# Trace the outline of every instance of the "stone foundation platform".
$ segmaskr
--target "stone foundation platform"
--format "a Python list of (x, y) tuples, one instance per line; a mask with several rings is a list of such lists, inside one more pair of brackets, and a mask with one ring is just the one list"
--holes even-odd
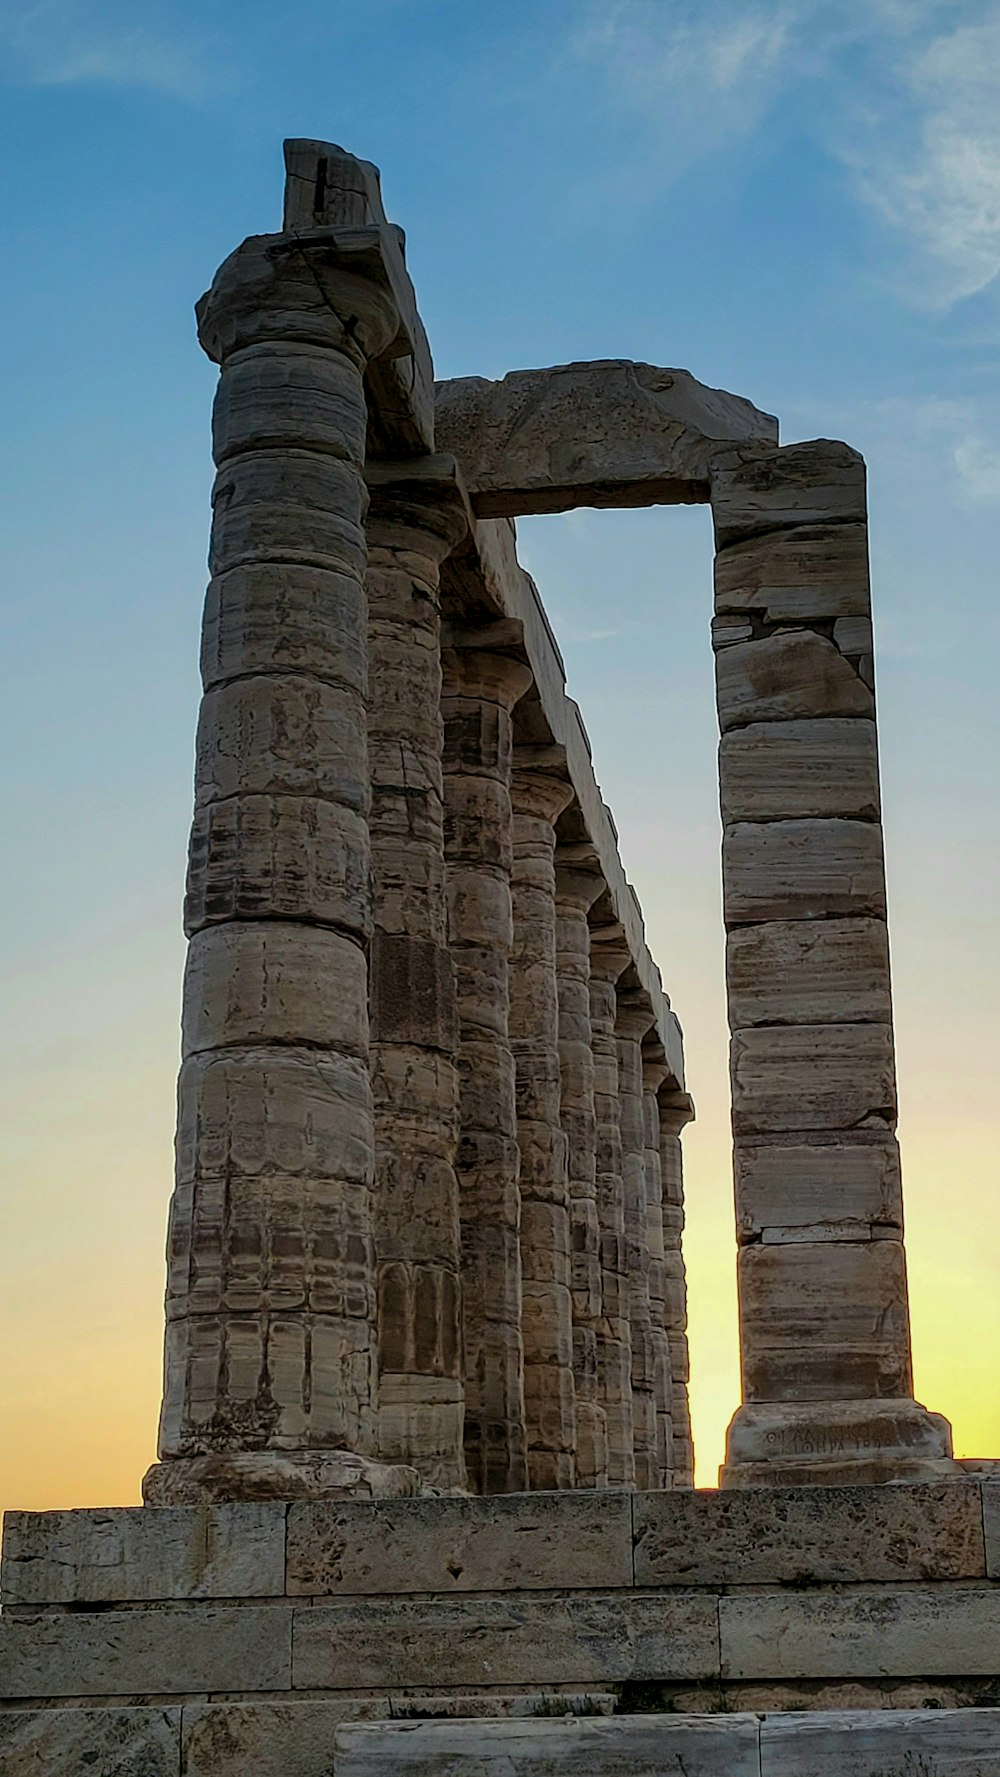
[(926, 1777), (997, 1777), (1000, 1772), (1000, 1479), (974, 1477), (944, 1484), (701, 1492), (534, 1494), (9, 1514), (5, 1520), (0, 1631), (0, 1774), (11, 1777), (374, 1777), (382, 1771), (554, 1774), (572, 1770), (617, 1777), (686, 1771), (688, 1777)]

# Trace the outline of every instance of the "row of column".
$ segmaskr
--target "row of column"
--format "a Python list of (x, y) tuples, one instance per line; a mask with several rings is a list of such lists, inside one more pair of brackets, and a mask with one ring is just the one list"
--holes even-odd
[(605, 886), (588, 862), (557, 848), (556, 821), (573, 796), (558, 756), (514, 747), (513, 710), (532, 682), (526, 665), (467, 636), (441, 644), (439, 565), (468, 523), (452, 462), (439, 458), (366, 466), (365, 361), (395, 335), (396, 313), (382, 284), (285, 236), (250, 240), (224, 265), (198, 312), (202, 342), (223, 367), (215, 409), (216, 485), (186, 922), (189, 937), (159, 1464), (145, 1482), (148, 1501), (415, 1490), (420, 1484), (485, 1492), (551, 1487), (668, 1484), (675, 1470), (683, 1326), (669, 1323), (666, 1259), (677, 1217), (664, 1230), (656, 1072), (642, 1071), (654, 1010), (627, 981), (628, 950), (593, 937), (587, 913)]

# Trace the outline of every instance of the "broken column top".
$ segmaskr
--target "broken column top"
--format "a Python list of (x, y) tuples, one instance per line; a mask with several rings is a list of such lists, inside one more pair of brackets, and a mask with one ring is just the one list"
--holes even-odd
[(626, 360), (604, 360), (510, 373), (498, 382), (474, 376), (436, 383), (435, 446), (458, 458), (475, 512), (482, 517), (561, 512), (578, 506), (615, 507), (707, 502), (709, 495), (709, 467), (719, 449), (738, 443), (776, 445), (779, 422), (746, 399), (699, 383), (687, 370), (662, 368)]

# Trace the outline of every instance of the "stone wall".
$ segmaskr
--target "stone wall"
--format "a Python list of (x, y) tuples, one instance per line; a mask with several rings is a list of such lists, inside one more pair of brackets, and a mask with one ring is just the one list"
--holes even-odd
[[(938, 1712), (961, 1709), (968, 1758), (1000, 1708), (1000, 1482), (967, 1480), (937, 1485), (721, 1492), (553, 1492), (487, 1499), (449, 1498), (12, 1514), (5, 1522), (0, 1636), (0, 1770), (76, 1771), (65, 1748), (185, 1744), (185, 1777), (281, 1772), (283, 1777), (329, 1777), (336, 1728), (345, 1721), (614, 1715), (614, 1726), (570, 1743), (603, 1749), (591, 1769), (606, 1773), (653, 1729), (616, 1719), (656, 1716), (661, 1745), (694, 1714), (691, 1745), (739, 1746), (737, 1730), (721, 1723), (713, 1740), (708, 1718), (745, 1716), (751, 1760), (770, 1740), (812, 1757), (831, 1710), (866, 1711), (849, 1745), (881, 1748), (887, 1763), (816, 1766), (824, 1772), (895, 1772), (900, 1739), (873, 1716), (913, 1710), (949, 1743)], [(507, 1743), (495, 1720), (456, 1739), (415, 1736), (404, 1749), (485, 1751)], [(338, 1759), (375, 1747), (384, 1760), (396, 1741), (338, 1740)], [(519, 1743), (522, 1757), (543, 1755), (549, 1730), (539, 1721), (540, 1741)], [(996, 1768), (970, 1762), (962, 1775)], [(801, 1714), (778, 1726), (773, 1712)]]

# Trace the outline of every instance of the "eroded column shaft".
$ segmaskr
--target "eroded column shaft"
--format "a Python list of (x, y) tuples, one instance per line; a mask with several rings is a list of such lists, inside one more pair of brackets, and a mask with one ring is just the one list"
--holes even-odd
[(667, 1489), (673, 1485), (673, 1434), (672, 1415), (673, 1395), (669, 1343), (665, 1324), (667, 1275), (665, 1265), (658, 1091), (668, 1072), (664, 1062), (643, 1056), (643, 1119), (646, 1245), (649, 1273), (650, 1334), (653, 1352), (656, 1441), (657, 1486)]
[(371, 1053), (376, 1155), (374, 1225), (378, 1280), (379, 1451), (384, 1457), (414, 1464), (425, 1480), (446, 1489), (464, 1487), (464, 1385), (461, 1336), (460, 1217), (455, 1162), (458, 1127), (458, 1025), (453, 964), (449, 950), (444, 848), (439, 581), (439, 562), (466, 526), (465, 510), (449, 458), (369, 466), (368, 572), (370, 823), (374, 902), (371, 968)]
[(636, 1486), (641, 1490), (655, 1488), (660, 1484), (657, 1454), (656, 1351), (653, 1335), (646, 1202), (645, 1149), (643, 1110), (642, 1040), (652, 1023), (652, 1013), (642, 994), (619, 990), (616, 1023), (624, 1201), (625, 1259), (628, 1293), (628, 1309), (631, 1331), (633, 1436)]
[(671, 1424), (673, 1448), (673, 1487), (693, 1487), (694, 1455), (688, 1394), (689, 1368), (686, 1277), (682, 1249), (684, 1222), (684, 1193), (681, 1131), (693, 1116), (689, 1095), (664, 1087), (658, 1100), (664, 1262), (664, 1327), (667, 1335), (671, 1372)]
[(199, 723), (186, 924), (190, 945), (185, 979), (175, 1192), (171, 1212), (161, 1464), (147, 1480), (150, 1501), (338, 1490), (375, 1450), (375, 1332), (372, 1212), (373, 1119), (368, 1069), (367, 951), (371, 922), (366, 725), (364, 363), (393, 337), (398, 318), (387, 295), (340, 260), (332, 236), (320, 261), (283, 235), (250, 239), (226, 262), (199, 308), (200, 338), (223, 368), (213, 417), (217, 474), (202, 658), (205, 691)]
[(944, 1422), (914, 1405), (896, 1136), (896, 1096), (872, 660), (864, 463), (848, 446), (821, 441), (772, 452), (738, 452), (717, 462), (711, 485), (717, 544), (715, 617), (727, 963), (739, 1252), (739, 1288), (744, 1406), (731, 1426), (725, 1482), (916, 1478), (946, 1466), (950, 1441)]
[(571, 799), (571, 786), (559, 779), (524, 767), (522, 749), (516, 749), (512, 787), (513, 827), (513, 944), (510, 966), (510, 1036), (516, 1071), (517, 1130), (520, 1159), (522, 1306), (525, 1400), (529, 1482), (533, 1490), (574, 1486), (576, 1437), (567, 1140), (560, 1121), (561, 1097), (555, 903), (555, 820)]
[(560, 1073), (560, 1119), (567, 1140), (574, 1375), (577, 1425), (576, 1486), (604, 1488), (609, 1484), (606, 1415), (601, 1398), (598, 1355), (602, 1332), (601, 1232), (597, 1198), (597, 1142), (593, 1040), (590, 1006), (590, 938), (588, 911), (605, 886), (601, 875), (561, 861), (556, 851), (556, 954), (558, 981), (558, 1038)]
[(594, 1091), (596, 1134), (596, 1191), (600, 1225), (602, 1313), (598, 1339), (599, 1398), (605, 1414), (608, 1460), (608, 1478), (610, 1487), (632, 1487), (636, 1483), (632, 1382), (632, 1350), (627, 1253), (618, 1051), (615, 1030), (617, 1010), (616, 982), (630, 963), (629, 951), (613, 938), (602, 938), (592, 931), (590, 997), (594, 1067)]
[(459, 1190), (465, 1366), (465, 1455), (469, 1486), (477, 1493), (520, 1491), (527, 1486), (521, 1294), (519, 1162), (515, 1102), (515, 1071), (509, 1032), (509, 958), (512, 941), (511, 878), (512, 850), (510, 788), (513, 706), (531, 683), (529, 669), (500, 654), (454, 646), (443, 653), (444, 785), (449, 934), (454, 964), (459, 1028), (459, 1143), (456, 1168)]

